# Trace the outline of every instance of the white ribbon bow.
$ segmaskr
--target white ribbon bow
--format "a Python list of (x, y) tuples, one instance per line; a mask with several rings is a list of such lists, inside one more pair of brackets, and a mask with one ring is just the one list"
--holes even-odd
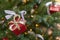
[[(49, 16), (50, 14), (49, 5), (52, 5), (52, 2), (48, 2), (44, 5), (47, 7), (47, 12)], [(55, 5), (53, 6), (58, 7), (56, 6), (60, 5), (60, 3), (58, 2), (54, 2)]]
[[(4, 10), (5, 13), (9, 15), (6, 15), (5, 17), (7, 20), (11, 18), (13, 15), (17, 15), (14, 11), (8, 10)], [(24, 20), (24, 16), (26, 13), (27, 12), (23, 10), (18, 13), (20, 13), (23, 20)]]
[[(25, 19), (24, 19), (24, 15), (26, 14), (26, 11), (20, 11), (19, 13), (21, 13), (22, 19), (19, 21), (18, 22), (14, 21), (15, 19), (13, 19), (12, 23), (14, 23), (13, 25), (10, 25), (9, 29), (12, 31), (14, 31), (17, 28), (20, 30), (19, 26), (16, 24), (21, 23), (21, 24), (25, 24)], [(14, 11), (11, 11), (11, 10), (4, 10), (4, 11), (6, 14), (9, 14), (4, 17), (8, 20), (9, 19), (14, 15), (14, 18), (15, 18), (15, 16), (18, 16), (20, 18), (20, 16), (16, 14)], [(17, 26), (14, 29), (12, 29), (12, 26), (15, 24)], [(13, 21), (14, 21), (14, 22)]]
[(14, 15), (15, 15), (17, 14), (13, 11), (9, 10), (5, 10), (3, 11), (7, 14), (9, 14), (4, 17), (8, 20), (9, 19)]
[(23, 20), (25, 20), (24, 17), (24, 15), (27, 13), (24, 9), (23, 11), (19, 11), (19, 13), (20, 13)]
[[(7, 20), (11, 18), (14, 14), (15, 17), (17, 15), (14, 11), (8, 10), (4, 10), (5, 13), (9, 15), (6, 15), (5, 17)], [(25, 21), (24, 16), (27, 12), (24, 10), (18, 12), (21, 14), (22, 20), (20, 20), (20, 23), (25, 24)]]
[[(12, 31), (14, 31), (17, 27), (20, 31), (21, 30), (19, 25), (18, 25), (20, 22), (20, 15), (16, 15), (15, 17), (14, 15), (13, 21), (9, 22), (13, 24), (8, 26), (11, 26), (8, 28)], [(18, 17), (18, 21), (15, 20), (16, 17)], [(12, 28), (15, 24), (16, 27)]]

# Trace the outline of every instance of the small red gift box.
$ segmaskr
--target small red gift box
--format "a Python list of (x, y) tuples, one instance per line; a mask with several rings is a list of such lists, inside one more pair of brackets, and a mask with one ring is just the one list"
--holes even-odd
[[(26, 31), (27, 28), (26, 28), (26, 25), (22, 24), (23, 21), (20, 22), (21, 19), (19, 17), (15, 17), (15, 19), (12, 21), (9, 22), (9, 28), (16, 35), (18, 35)], [(15, 20), (15, 21), (14, 21)]]
[(49, 8), (51, 14), (55, 12), (59, 12), (60, 10), (60, 5), (51, 5)]

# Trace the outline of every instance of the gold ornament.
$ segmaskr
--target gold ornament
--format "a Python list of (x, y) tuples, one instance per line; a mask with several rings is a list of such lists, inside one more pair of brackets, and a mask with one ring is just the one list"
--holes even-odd
[(35, 11), (35, 9), (31, 9), (31, 13), (32, 15)]
[(38, 25), (40, 24), (36, 24), (36, 27), (40, 26)]
[(30, 29), (30, 32), (32, 32), (32, 29)]
[(55, 0), (55, 2), (60, 2), (60, 0)]
[(27, 0), (22, 0), (23, 3), (27, 3)]
[(23, 34), (27, 35), (29, 33), (26, 32)]
[(31, 15), (32, 18), (35, 16)]
[(35, 37), (35, 34), (31, 28), (28, 32), (28, 34), (33, 34)]
[(58, 36), (57, 35), (56, 40), (60, 40), (60, 36)]
[(56, 27), (57, 27), (58, 30), (60, 30), (60, 23), (58, 23)]
[(52, 35), (53, 32), (52, 29), (48, 29), (48, 31), (47, 31), (49, 36)]
[(2, 17), (0, 20), (0, 24), (3, 24), (5, 20), (6, 19)]

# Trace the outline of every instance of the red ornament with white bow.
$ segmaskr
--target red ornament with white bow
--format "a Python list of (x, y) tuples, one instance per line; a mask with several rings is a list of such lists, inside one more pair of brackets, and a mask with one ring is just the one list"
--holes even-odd
[[(26, 22), (23, 18), (24, 18), (23, 13), (24, 15), (24, 11), (21, 11), (22, 13), (21, 12), (22, 18), (20, 16), (21, 15), (13, 14), (14, 15), (13, 20), (8, 23), (9, 24), (9, 28), (15, 35), (19, 35), (24, 32), (25, 32), (27, 28), (26, 27), (25, 22)], [(10, 17), (6, 16), (5, 16), (8, 20), (11, 16)], [(5, 13), (9, 11), (5, 10)], [(13, 13), (11, 12), (10, 10), (11, 14)]]
[(55, 12), (60, 12), (60, 3), (56, 2), (54, 2), (54, 5), (52, 2), (48, 2), (46, 3), (47, 9), (47, 11), (49, 15), (54, 13)]

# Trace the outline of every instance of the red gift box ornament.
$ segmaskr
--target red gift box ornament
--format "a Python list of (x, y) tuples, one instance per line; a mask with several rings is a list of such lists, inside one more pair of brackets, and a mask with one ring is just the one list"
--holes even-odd
[(55, 12), (60, 12), (60, 5), (52, 5), (48, 8), (51, 8), (49, 10), (51, 14)]
[(48, 2), (46, 3), (47, 11), (48, 15), (53, 14), (55, 12), (60, 12), (60, 2), (58, 5), (57, 3), (59, 2), (54, 2), (54, 5), (52, 2)]
[[(18, 35), (26, 31), (26, 26), (25, 24), (26, 22), (24, 18), (24, 14), (26, 14), (26, 11), (23, 10), (23, 11), (21, 11), (19, 13), (21, 13), (21, 17), (20, 17), (20, 15), (17, 14), (14, 11), (11, 11), (11, 10), (4, 10), (4, 11), (6, 14), (9, 14), (4, 17), (8, 20), (9, 19), (13, 16), (14, 16), (12, 21), (9, 22), (9, 28), (15, 35)], [(22, 17), (22, 18), (21, 18)]]
[[(9, 22), (9, 28), (14, 34), (18, 35), (26, 31), (26, 26), (25, 26), (24, 21), (21, 21), (21, 19), (19, 15), (16, 16), (15, 15), (13, 21), (11, 21)], [(21, 22), (22, 22), (22, 23)]]

